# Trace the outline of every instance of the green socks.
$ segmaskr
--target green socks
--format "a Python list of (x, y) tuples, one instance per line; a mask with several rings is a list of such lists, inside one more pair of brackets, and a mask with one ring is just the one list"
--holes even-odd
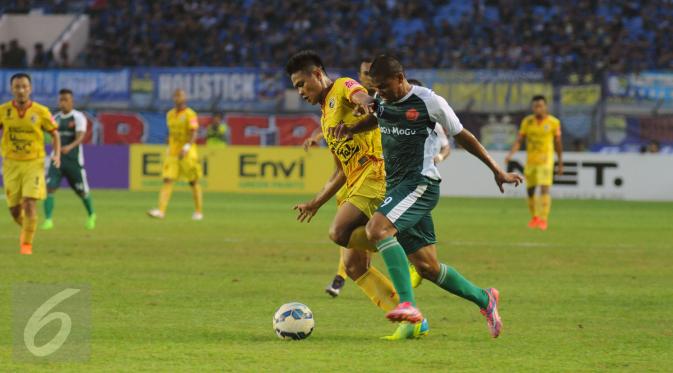
[(390, 237), (377, 242), (376, 246), (386, 265), (394, 286), (399, 296), (401, 302), (409, 302), (416, 307), (416, 304), (410, 278), (409, 264), (404, 250), (395, 237)]
[(51, 219), (52, 217), (54, 206), (54, 198), (53, 194), (48, 194), (46, 199), (44, 203), (45, 218), (47, 219)]
[(440, 266), (440, 272), (435, 282), (438, 286), (451, 293), (460, 297), (471, 301), (481, 308), (487, 308), (489, 301), (488, 294), (482, 289), (478, 287), (465, 278), (453, 268), (442, 263)]
[(81, 198), (89, 216), (93, 215), (94, 213), (93, 205), (92, 203), (92, 199), (90, 195), (88, 195), (86, 196)]

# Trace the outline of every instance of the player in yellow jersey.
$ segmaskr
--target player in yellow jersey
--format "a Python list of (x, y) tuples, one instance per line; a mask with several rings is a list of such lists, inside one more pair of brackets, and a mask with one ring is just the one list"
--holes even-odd
[(195, 142), (197, 137), (198, 121), (196, 112), (187, 106), (187, 96), (185, 90), (177, 89), (173, 95), (175, 107), (167, 113), (166, 118), (168, 129), (168, 148), (162, 171), (163, 185), (160, 192), (158, 208), (148, 211), (149, 217), (163, 219), (171, 196), (174, 181), (183, 179), (188, 181), (192, 191), (195, 209), (191, 219), (199, 221), (203, 219), (202, 206), (202, 192), (199, 181), (202, 176), (202, 171), (200, 166)]
[[(355, 80), (348, 78), (340, 78), (333, 81), (328, 77), (320, 57), (313, 51), (302, 51), (292, 56), (286, 66), (286, 71), (299, 95), (312, 105), (321, 104), (321, 124), (323, 135), (334, 157), (336, 169), (321, 191), (311, 200), (293, 207), (299, 212), (297, 220), (309, 222), (321, 206), (329, 200), (345, 183), (347, 191), (339, 207), (329, 230), (329, 238), (344, 249), (343, 258), (347, 274), (370, 298), (376, 305), (389, 313), (394, 310), (396, 315), (405, 315), (393, 321), (408, 321), (419, 324), (423, 319), (422, 314), (412, 305), (413, 295), (407, 261), (403, 249), (387, 251), (383, 256), (394, 284), (394, 288), (385, 276), (370, 265), (370, 251), (375, 250), (367, 240), (364, 226), (383, 200), (385, 193), (385, 173), (379, 132), (375, 131), (359, 134), (350, 138), (337, 139), (328, 130), (340, 124), (356, 123), (358, 119), (353, 110), (366, 106), (369, 101), (367, 90)], [(395, 258), (392, 266), (390, 258)]]
[[(527, 161), (524, 170), (524, 174), (527, 186), (528, 204), (531, 215), (531, 219), (527, 225), (531, 228), (538, 228), (545, 231), (548, 227), (548, 218), (551, 206), (550, 188), (553, 182), (554, 166), (554, 151), (556, 152), (558, 165), (556, 171), (560, 176), (563, 172), (561, 126), (560, 121), (555, 117), (549, 114), (546, 99), (542, 94), (533, 97), (531, 104), (533, 114), (527, 116), (522, 120), (517, 138), (505, 160), (506, 166), (513, 156), (520, 148), (522, 140), (526, 140)], [(536, 189), (539, 185), (540, 189), (540, 196), (536, 198)]]
[(46, 195), (45, 171), (44, 166), (46, 152), (44, 148), (44, 132), (50, 133), (53, 139), (54, 155), (50, 158), (55, 167), (60, 167), (60, 154), (61, 146), (56, 124), (48, 108), (30, 100), (30, 96), (32, 92), (31, 77), (21, 72), (10, 77), (10, 83), (13, 96), (13, 100), (0, 105), (0, 126), (2, 130), (2, 149), (4, 188), (11, 216), (21, 228), (20, 239), (20, 253), (24, 255), (32, 254), (33, 240), (37, 225), (37, 214), (36, 201), (45, 199)]

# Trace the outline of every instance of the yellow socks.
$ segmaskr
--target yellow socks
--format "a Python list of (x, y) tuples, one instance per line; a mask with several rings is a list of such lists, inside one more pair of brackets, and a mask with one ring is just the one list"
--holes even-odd
[(551, 196), (548, 194), (544, 194), (540, 196), (540, 213), (539, 215), (541, 219), (546, 221), (548, 218), (550, 212), (551, 204)]
[(537, 204), (536, 197), (534, 196), (530, 197), (529, 195), (528, 200), (528, 205), (531, 216), (533, 218), (537, 216), (538, 216), (537, 211)]
[(201, 186), (200, 186), (197, 181), (192, 187), (192, 191), (195, 208), (195, 212), (202, 212), (203, 199)]
[(165, 213), (169, 200), (170, 200), (173, 187), (173, 183), (164, 183), (161, 188), (159, 196), (159, 203), (158, 207), (161, 212), (161, 213)]
[(382, 273), (372, 266), (368, 270), (368, 271), (355, 281), (355, 282), (376, 306), (387, 312), (392, 310), (399, 304), (399, 298), (392, 284)]
[(364, 250), (374, 252), (378, 251), (375, 245), (367, 239), (365, 226), (361, 226), (352, 231), (348, 244), (348, 248), (360, 250)]
[(338, 267), (337, 274), (338, 275), (344, 279), (347, 279), (347, 275), (343, 258), (343, 248), (341, 248), (340, 251), (339, 263)]
[(36, 216), (30, 217), (23, 216), (23, 222), (21, 232), (21, 245), (32, 245), (32, 244), (36, 229), (38, 220)]

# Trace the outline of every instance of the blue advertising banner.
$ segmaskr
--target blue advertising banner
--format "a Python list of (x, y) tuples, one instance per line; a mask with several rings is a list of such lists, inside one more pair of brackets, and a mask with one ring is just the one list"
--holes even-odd
[(657, 72), (643, 72), (638, 74), (620, 75), (611, 75), (607, 78), (606, 91), (607, 96), (612, 97), (618, 97), (636, 100), (645, 100), (671, 102), (673, 101), (673, 73)]
[(175, 90), (180, 88), (185, 90), (189, 98), (189, 105), (193, 108), (199, 110), (263, 110), (275, 110), (281, 103), (285, 87), (285, 77), (280, 70), (268, 70), (249, 68), (203, 68), (139, 68), (133, 70), (130, 83), (131, 89), (131, 101), (135, 107), (150, 107), (161, 110), (165, 110), (173, 106), (172, 97)]
[(129, 89), (129, 82), (130, 70), (126, 69), (110, 70), (27, 70), (0, 69), (0, 100), (7, 101), (12, 99), (10, 84), (11, 76), (19, 72), (27, 72), (31, 75), (33, 90), (32, 98), (36, 101), (51, 107), (56, 106), (58, 91), (63, 88), (71, 89), (76, 95), (79, 102), (83, 104), (101, 103), (110, 104), (115, 102), (126, 103), (130, 100)]

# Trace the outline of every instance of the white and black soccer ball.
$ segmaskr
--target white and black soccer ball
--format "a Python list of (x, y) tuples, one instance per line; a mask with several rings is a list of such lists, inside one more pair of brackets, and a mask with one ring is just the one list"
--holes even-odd
[(279, 338), (289, 340), (301, 340), (309, 337), (313, 331), (315, 324), (312, 311), (305, 305), (301, 303), (294, 302), (282, 305), (275, 313), (273, 317), (273, 327), (275, 332)]

